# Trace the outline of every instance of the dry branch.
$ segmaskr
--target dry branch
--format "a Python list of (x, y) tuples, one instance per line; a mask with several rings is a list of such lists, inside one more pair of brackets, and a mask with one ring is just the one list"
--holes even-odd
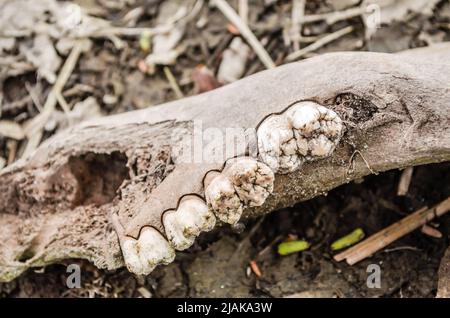
[(450, 210), (450, 197), (430, 209), (424, 207), (410, 215), (375, 234), (365, 240), (343, 252), (338, 254), (333, 258), (337, 261), (341, 261), (345, 259), (350, 266), (372, 255), (398, 239), (411, 232), (437, 217), (441, 216)]
[[(241, 141), (247, 153), (255, 150), (254, 128), (270, 114), (280, 113), (297, 101), (312, 100), (336, 112), (346, 123), (346, 133), (331, 157), (305, 164), (297, 171), (284, 175), (276, 174), (273, 192), (261, 207), (245, 209), (244, 216), (257, 216), (325, 193), (338, 186), (372, 173), (424, 164), (450, 160), (450, 112), (449, 101), (450, 63), (450, 46), (446, 44), (436, 48), (421, 49), (397, 55), (356, 52), (328, 54), (260, 73), (207, 93), (146, 109), (103, 118), (88, 122), (57, 135), (43, 143), (36, 151), (0, 172), (0, 281), (12, 280), (30, 267), (44, 266), (67, 258), (84, 258), (103, 268), (113, 269), (124, 266), (117, 237), (111, 222), (110, 214), (116, 212), (131, 236), (139, 232), (143, 224), (157, 224), (162, 221), (148, 211), (157, 207), (164, 209), (175, 209), (182, 194), (202, 193), (202, 180), (209, 170), (222, 168), (224, 162), (203, 162), (183, 163), (178, 160), (178, 150), (183, 136), (194, 136), (199, 122), (201, 133), (217, 127), (216, 131), (223, 132), (230, 127), (248, 129), (248, 140)], [(348, 169), (350, 159), (356, 150), (362, 156), (353, 156), (352, 170)], [(235, 156), (243, 156), (244, 152), (235, 152)]]

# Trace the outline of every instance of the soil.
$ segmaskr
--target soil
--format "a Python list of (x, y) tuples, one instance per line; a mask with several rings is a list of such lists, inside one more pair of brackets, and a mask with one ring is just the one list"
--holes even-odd
[[(408, 194), (403, 197), (396, 196), (400, 170), (372, 176), (338, 188), (323, 196), (270, 214), (261, 219), (250, 220), (233, 228), (225, 227), (202, 235), (192, 248), (178, 254), (175, 262), (167, 266), (158, 268), (148, 277), (135, 277), (125, 269), (109, 272), (98, 269), (85, 261), (69, 260), (44, 268), (29, 271), (10, 283), (0, 283), (0, 297), (268, 297), (435, 297), (437, 289), (439, 263), (450, 242), (450, 215), (443, 216), (432, 223), (442, 234), (442, 238), (432, 238), (417, 230), (392, 244), (384, 250), (353, 266), (335, 262), (330, 247), (332, 242), (359, 227), (369, 236), (425, 205), (432, 205), (450, 196), (450, 163), (443, 163), (415, 168)], [(71, 107), (88, 96), (96, 97), (103, 114), (113, 114), (159, 104), (177, 98), (161, 67), (152, 75), (144, 74), (137, 66), (148, 53), (143, 51), (139, 39), (125, 38), (126, 48), (119, 50), (109, 40), (95, 39), (91, 50), (83, 55), (66, 85), (64, 96)], [(303, 36), (316, 36), (352, 25), (355, 31), (306, 56), (334, 51), (361, 50), (393, 52), (450, 40), (450, 4), (446, 1), (438, 1), (432, 15), (415, 13), (382, 27), (369, 40), (365, 39), (363, 21), (357, 17), (330, 25), (320, 22), (309, 24), (303, 28)], [(186, 45), (186, 50), (170, 68), (185, 97), (197, 93), (199, 85), (191, 74), (201, 63), (217, 74), (223, 53), (233, 38), (228, 22), (218, 10), (207, 9), (203, 14), (208, 17), (209, 22), (203, 30), (189, 23), (182, 42)], [(13, 120), (20, 124), (39, 114), (34, 104), (44, 104), (50, 85), (33, 71), (5, 78), (0, 75), (3, 102), (0, 113), (1, 119)], [(278, 65), (291, 50), (283, 43), (283, 26), (280, 21), (291, 16), (291, 1), (266, 1), (250, 2), (251, 10), (250, 20), (258, 38), (264, 38), (266, 48)], [(145, 11), (136, 22), (137, 26), (155, 21), (161, 1), (150, 1), (148, 5), (141, 1), (129, 1), (133, 5), (113, 8), (107, 5), (108, 1), (98, 1), (102, 10), (98, 14), (108, 20), (121, 20), (132, 8), (143, 7)], [(308, 240), (313, 246), (307, 251), (286, 256), (277, 255), (276, 246), (285, 239), (295, 237)], [(24, 143), (0, 136), (0, 158), (10, 163), (19, 157)], [(68, 264), (78, 264), (81, 268), (81, 288), (68, 289), (66, 283), (68, 275), (66, 269)], [(368, 288), (367, 283), (367, 266), (375, 263), (381, 267), (381, 288)], [(307, 1), (306, 14), (315, 14), (335, 10), (329, 1)], [(253, 53), (247, 61), (244, 77), (263, 69), (263, 66)], [(250, 266), (250, 261), (255, 261), (262, 274), (257, 278)], [(45, 139), (55, 133), (50, 124), (45, 131)], [(30, 99), (30, 87), (34, 94)]]

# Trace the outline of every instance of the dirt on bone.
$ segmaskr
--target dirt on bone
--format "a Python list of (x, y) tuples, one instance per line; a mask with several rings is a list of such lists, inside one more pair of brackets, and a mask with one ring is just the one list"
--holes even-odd
[(372, 118), (374, 114), (378, 111), (378, 107), (376, 106), (369, 100), (359, 96), (352, 93), (342, 93), (337, 96), (334, 100), (334, 104), (339, 111), (338, 111), (342, 116), (344, 120), (348, 120), (354, 122), (364, 122)]

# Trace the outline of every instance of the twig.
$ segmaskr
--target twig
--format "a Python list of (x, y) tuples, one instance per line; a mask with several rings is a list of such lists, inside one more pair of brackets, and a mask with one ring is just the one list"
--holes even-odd
[(25, 127), (25, 132), (28, 138), (28, 143), (21, 157), (26, 157), (37, 148), (42, 138), (43, 128), (55, 109), (58, 99), (58, 95), (61, 95), (61, 92), (70, 76), (83, 50), (85, 50), (87, 43), (85, 39), (77, 41), (63, 66), (54, 85), (48, 95), (45, 103), (42, 112), (31, 120)]
[(407, 168), (402, 171), (402, 172), (398, 186), (397, 193), (398, 196), (405, 196), (408, 192), (412, 177), (412, 176), (414, 169), (413, 167), (407, 167)]
[(291, 30), (291, 34), (290, 36), (293, 43), (293, 45), (294, 51), (298, 51), (300, 49), (301, 31), (301, 26), (303, 21), (304, 15), (305, 4), (305, 0), (295, 0), (293, 1), (292, 10), (292, 14), (291, 18), (292, 22)]
[(353, 31), (355, 29), (351, 26), (349, 26), (332, 33), (325, 36), (324, 36), (315, 42), (304, 48), (292, 53), (287, 56), (285, 60), (288, 62), (291, 62), (298, 59), (308, 53), (312, 52), (333, 41)]
[(349, 165), (346, 174), (347, 176), (352, 167), (354, 161), (353, 160), (357, 153), (358, 154), (359, 154), (363, 160), (366, 166), (369, 170), (371, 173), (376, 175), (378, 173), (373, 170), (368, 162), (359, 150), (354, 150), (354, 151), (351, 156), (349, 160)]
[(386, 249), (382, 252), (386, 253), (390, 253), (398, 251), (408, 250), (411, 251), (420, 252), (421, 250), (421, 249), (411, 246), (398, 246), (400, 247), (389, 248), (391, 249)]
[(270, 56), (256, 37), (246, 24), (242, 20), (239, 16), (229, 4), (224, 0), (212, 0), (212, 2), (224, 15), (235, 26), (250, 45), (266, 68), (270, 69), (275, 67), (275, 64)]
[(171, 87), (178, 99), (183, 98), (184, 96), (175, 78), (170, 69), (166, 66), (163, 69), (165, 75)]
[(239, 15), (244, 23), (247, 24), (248, 24), (248, 15), (249, 9), (248, 4), (248, 0), (239, 0), (238, 5), (238, 9)]
[(450, 210), (450, 197), (430, 209), (425, 207), (404, 218), (379, 232), (353, 247), (333, 257), (337, 261), (341, 261), (345, 259), (350, 266), (374, 254), (396, 240), (411, 232), (435, 218), (441, 216)]
[[(326, 23), (330, 25), (342, 20), (350, 19), (363, 14), (368, 13), (368, 6), (359, 6), (361, 7), (352, 8), (340, 11), (336, 11), (328, 13), (318, 14), (312, 15), (308, 15), (304, 17), (303, 23), (309, 23), (314, 22), (321, 21), (325, 20)], [(395, 1), (380, 2), (376, 3), (381, 7), (379, 8), (385, 7), (391, 5)]]

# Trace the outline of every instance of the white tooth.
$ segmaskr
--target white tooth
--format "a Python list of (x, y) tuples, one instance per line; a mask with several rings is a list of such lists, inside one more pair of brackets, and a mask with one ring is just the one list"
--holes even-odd
[(268, 165), (274, 172), (289, 172), (297, 169), (301, 162), (301, 161), (297, 159), (296, 148), (296, 144), (293, 131), (285, 115), (281, 114), (282, 115), (275, 115), (268, 118), (262, 123), (258, 129), (258, 145), (261, 161)]
[(138, 240), (138, 244), (139, 254), (141, 262), (144, 266), (145, 271), (145, 275), (149, 274), (157, 265), (163, 264), (167, 264), (172, 263), (175, 257), (175, 253), (174, 249), (170, 246), (168, 241), (155, 229), (150, 227), (147, 227), (142, 230)]
[(302, 155), (302, 156), (306, 156), (308, 153), (308, 140), (301, 135), (300, 134), (296, 129), (295, 131), (295, 138), (296, 140), (298, 153)]
[(215, 224), (215, 216), (208, 208), (206, 204), (199, 198), (189, 198), (181, 202), (177, 211), (170, 211), (165, 214), (163, 220), (167, 236), (168, 236), (169, 240), (176, 250), (183, 250), (189, 247), (193, 244), (195, 239), (201, 232), (212, 230)]
[(243, 211), (243, 206), (237, 194), (231, 181), (227, 176), (221, 175), (216, 176), (207, 187), (205, 191), (205, 196), (208, 203), (211, 207), (217, 218), (226, 223), (233, 224), (238, 223)]
[(302, 105), (295, 106), (287, 112), (287, 117), (290, 123), (294, 128), (302, 131), (305, 135), (309, 135), (316, 129), (321, 126), (318, 121), (320, 118), (320, 112), (314, 104), (311, 103), (301, 104)]
[(332, 142), (327, 138), (323, 135), (319, 135), (318, 137), (313, 139), (309, 141), (309, 146), (311, 150), (311, 155), (313, 156), (322, 157), (326, 157), (330, 155), (333, 152), (334, 148), (334, 143)]
[(235, 190), (239, 197), (246, 205), (253, 206), (261, 206), (273, 190), (274, 174), (270, 168), (265, 164), (256, 160), (256, 159), (248, 157), (242, 157), (232, 161), (223, 173), (227, 175), (233, 183)]
[(125, 238), (122, 247), (122, 252), (124, 259), (126, 265), (129, 271), (135, 274), (140, 275), (144, 274), (145, 271), (139, 256), (138, 243), (137, 241), (131, 238)]

